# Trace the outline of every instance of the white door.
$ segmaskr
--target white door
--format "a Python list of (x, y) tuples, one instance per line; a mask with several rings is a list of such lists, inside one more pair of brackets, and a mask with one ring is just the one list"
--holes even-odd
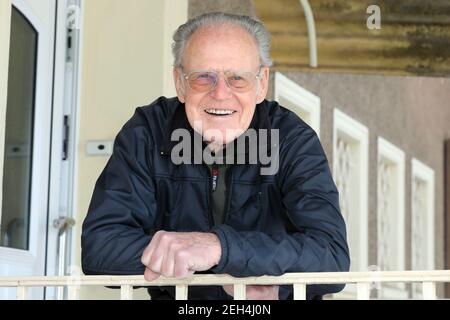
[[(47, 231), (47, 219), (49, 179), (52, 102), (53, 70), (54, 38), (56, 0), (12, 0), (11, 31), (7, 107), (5, 137), (5, 149), (3, 187), (3, 198), (1, 214), (0, 253), (0, 276), (12, 276), (45, 275)], [(15, 289), (0, 289), (0, 299), (15, 299)], [(43, 288), (36, 288), (29, 291), (29, 298), (38, 299), (43, 298)]]

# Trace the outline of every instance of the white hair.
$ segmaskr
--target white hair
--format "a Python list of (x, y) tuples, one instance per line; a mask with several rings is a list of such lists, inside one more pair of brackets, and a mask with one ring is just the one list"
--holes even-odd
[(249, 17), (250, 16), (229, 14), (220, 12), (214, 12), (201, 15), (189, 20), (178, 28), (175, 32), (173, 36), (172, 52), (174, 57), (174, 67), (181, 67), (181, 62), (187, 43), (189, 39), (195, 31), (202, 27), (213, 26), (228, 24), (240, 27), (247, 31), (255, 40), (259, 51), (260, 62), (262, 66), (268, 67), (272, 66), (272, 61), (270, 57), (270, 34), (262, 23)]

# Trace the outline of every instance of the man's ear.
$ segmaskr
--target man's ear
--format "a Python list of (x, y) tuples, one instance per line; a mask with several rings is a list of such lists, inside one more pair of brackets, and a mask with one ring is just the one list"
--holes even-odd
[(173, 70), (173, 79), (175, 84), (175, 88), (177, 93), (178, 98), (181, 103), (185, 103), (185, 92), (184, 81), (183, 81), (181, 72), (179, 68), (174, 67)]
[(256, 99), (257, 104), (261, 103), (266, 97), (268, 91), (269, 75), (269, 67), (263, 67), (260, 73), (260, 77), (258, 82), (258, 86), (257, 90)]

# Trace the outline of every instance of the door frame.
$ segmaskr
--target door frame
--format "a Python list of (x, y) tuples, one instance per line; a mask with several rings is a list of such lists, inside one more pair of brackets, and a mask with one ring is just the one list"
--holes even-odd
[[(71, 274), (74, 270), (76, 240), (74, 236), (74, 228), (71, 228), (61, 236), (58, 234), (59, 230), (54, 224), (57, 219), (63, 217), (76, 219), (76, 178), (77, 166), (78, 124), (80, 105), (81, 72), (82, 16), (83, 0), (58, 0), (57, 5), (54, 74), (52, 137), (50, 176), (50, 189), (47, 234), (46, 276), (59, 276)], [(62, 288), (46, 288), (45, 299), (63, 299), (67, 297), (67, 293)], [(77, 15), (73, 30), (69, 32), (67, 26), (69, 18), (68, 8), (76, 10)], [(63, 161), (62, 154), (63, 144), (67, 137), (67, 158)], [(71, 37), (71, 48), (68, 48), (68, 36)]]

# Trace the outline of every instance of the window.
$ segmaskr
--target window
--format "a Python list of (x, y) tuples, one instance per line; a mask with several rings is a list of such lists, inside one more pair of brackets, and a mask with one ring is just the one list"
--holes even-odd
[[(389, 142), (382, 138), (378, 138), (378, 143), (377, 206), (377, 263), (380, 271), (396, 271), (405, 270), (405, 172), (405, 153)], [(389, 298), (404, 299), (408, 298), (404, 283), (384, 283), (379, 287), (378, 298)]]
[(3, 193), (0, 246), (26, 250), (29, 248), (29, 229), (31, 190), (32, 158), (34, 107), (37, 43), (38, 39), (36, 31), (30, 23), (17, 9), (13, 6), (11, 20), (11, 34), (8, 79), (8, 93), (6, 117)]
[(280, 105), (294, 112), (320, 136), (320, 98), (300, 86), (280, 73), (275, 73), (275, 100), (279, 102)]

